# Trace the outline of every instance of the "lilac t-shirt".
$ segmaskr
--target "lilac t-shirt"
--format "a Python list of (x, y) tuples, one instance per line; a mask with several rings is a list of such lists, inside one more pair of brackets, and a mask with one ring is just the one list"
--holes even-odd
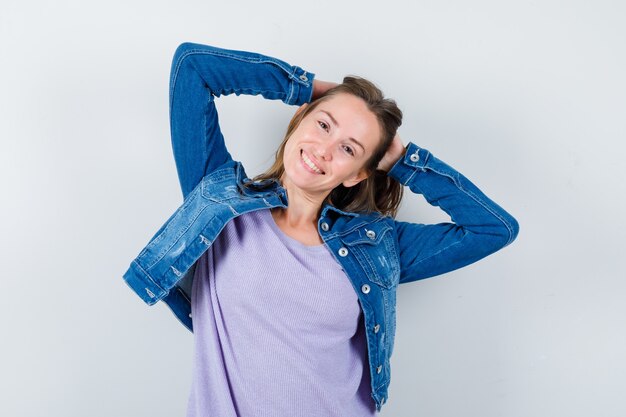
[(239, 216), (227, 224), (212, 246), (198, 261), (192, 292), (192, 313), (195, 345), (194, 372), (187, 417), (330, 417), (371, 416), (375, 414), (375, 405), (371, 395), (363, 322), (357, 296), (347, 276), (324, 245), (307, 246), (284, 234), (274, 221), (269, 210), (262, 210)]

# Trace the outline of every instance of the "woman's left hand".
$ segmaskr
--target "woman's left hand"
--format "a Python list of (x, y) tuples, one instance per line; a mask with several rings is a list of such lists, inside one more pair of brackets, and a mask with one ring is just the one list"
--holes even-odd
[(379, 163), (377, 169), (387, 172), (391, 169), (400, 158), (404, 155), (405, 151), (405, 147), (399, 135), (396, 134), (388, 150)]

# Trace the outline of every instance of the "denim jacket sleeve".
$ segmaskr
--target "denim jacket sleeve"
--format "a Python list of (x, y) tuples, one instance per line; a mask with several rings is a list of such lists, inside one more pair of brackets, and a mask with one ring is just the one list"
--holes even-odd
[(450, 217), (453, 222), (428, 225), (396, 221), (401, 267), (400, 284), (441, 274), (470, 264), (508, 245), (516, 238), (519, 228), (517, 221), (497, 204), (491, 200), (464, 176), (434, 156), (427, 150), (409, 142), (405, 155), (389, 170), (389, 175), (409, 187), (412, 192), (422, 194), (431, 205), (441, 207)]
[(177, 49), (174, 56), (170, 76), (170, 120), (172, 147), (174, 153), (179, 180), (184, 198), (197, 185), (204, 176), (232, 159), (226, 148), (219, 124), (214, 98), (223, 95), (236, 94), (261, 95), (267, 99), (278, 99), (289, 105), (299, 105), (311, 100), (314, 74), (275, 58), (255, 53), (223, 49), (206, 45), (190, 43), (183, 43)]

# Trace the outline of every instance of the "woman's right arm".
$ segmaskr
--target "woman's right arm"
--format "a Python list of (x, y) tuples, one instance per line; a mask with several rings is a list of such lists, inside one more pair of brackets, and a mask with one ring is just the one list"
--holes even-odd
[(404, 149), (399, 136), (396, 136), (383, 169), (393, 165), (387, 173), (415, 193), (421, 194), (431, 205), (439, 207), (449, 215), (452, 221), (435, 224), (424, 224), (396, 221), (396, 228), (400, 254), (400, 284), (434, 276), (457, 269), (477, 261), (512, 243), (518, 235), (519, 225), (516, 219), (482, 192), (476, 185), (449, 165), (435, 157), (427, 150), (410, 143)]
[(311, 100), (313, 93), (313, 83), (314, 75), (297, 66), (292, 66), (281, 60), (255, 53), (225, 49), (192, 43), (183, 43), (177, 49), (174, 56), (170, 76), (170, 121), (172, 145), (180, 184), (184, 198), (197, 185), (204, 176), (232, 159), (226, 148), (219, 124), (214, 99), (222, 95), (237, 94), (261, 95), (267, 99), (278, 99), (289, 105), (299, 105)]

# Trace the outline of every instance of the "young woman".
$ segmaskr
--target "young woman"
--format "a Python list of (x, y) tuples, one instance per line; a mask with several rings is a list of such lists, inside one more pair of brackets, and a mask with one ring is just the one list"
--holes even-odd
[[(315, 80), (312, 73), (265, 55), (188, 43), (179, 46), (173, 59), (170, 87), (170, 108), (172, 143), (184, 201), (131, 264), (123, 278), (149, 306), (163, 299), (187, 328), (194, 331), (196, 354), (188, 416), (366, 416), (379, 412), (387, 397), (395, 329), (396, 290), (398, 285), (451, 271), (476, 261), (511, 243), (519, 232), (516, 220), (453, 168), (411, 142), (405, 147), (396, 133), (402, 117), (401, 110), (368, 80), (347, 76), (341, 85)], [(214, 98), (232, 93), (257, 95), (298, 106), (270, 170), (250, 180), (239, 162), (232, 160), (220, 131)], [(447, 213), (453, 222), (428, 225), (394, 220), (404, 185)]]

